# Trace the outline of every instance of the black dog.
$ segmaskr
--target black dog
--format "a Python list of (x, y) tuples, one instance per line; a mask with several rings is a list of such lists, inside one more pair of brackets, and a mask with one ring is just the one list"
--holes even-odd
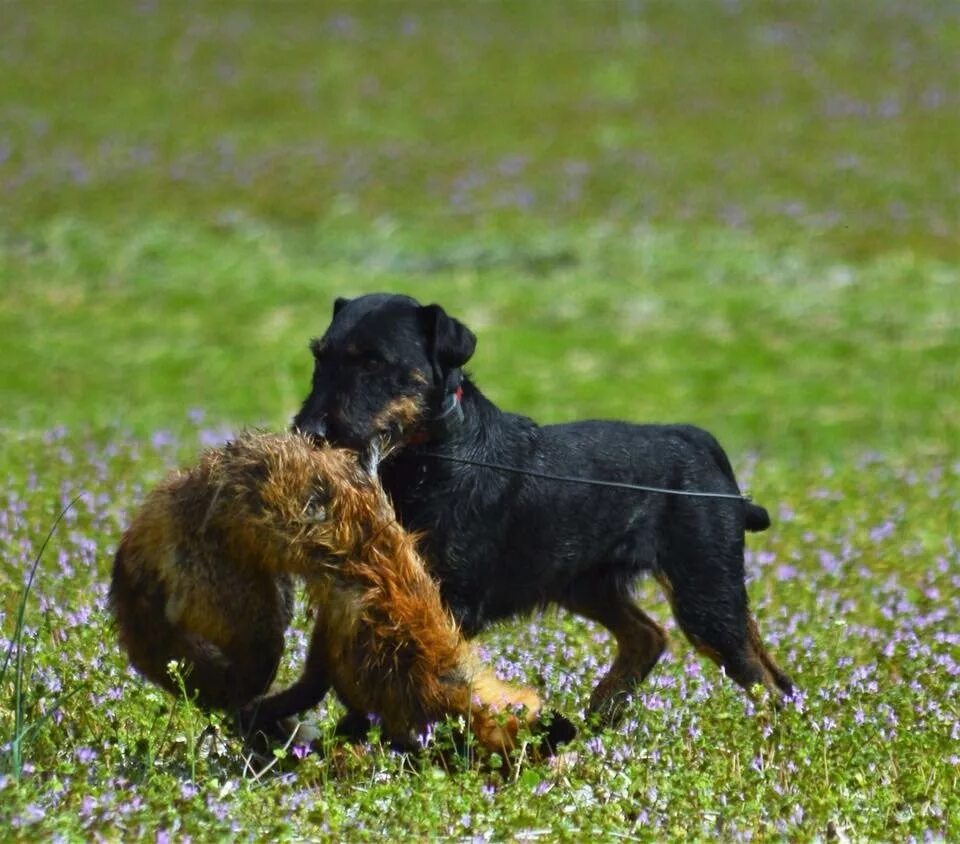
[[(617, 639), (617, 660), (591, 696), (591, 710), (607, 723), (615, 722), (629, 693), (652, 669), (666, 646), (666, 633), (633, 602), (630, 587), (642, 572), (653, 573), (667, 593), (678, 623), (695, 647), (720, 665), (745, 690), (762, 684), (777, 703), (792, 692), (792, 683), (766, 652), (749, 609), (744, 582), (744, 530), (764, 530), (770, 523), (766, 510), (742, 499), (727, 457), (711, 434), (690, 425), (637, 425), (621, 422), (587, 421), (541, 427), (524, 416), (500, 412), (460, 370), (475, 350), (475, 335), (437, 305), (423, 306), (406, 296), (380, 294), (337, 300), (327, 333), (311, 345), (316, 362), (312, 390), (293, 423), (296, 429), (366, 452), (372, 467), (381, 448), (394, 452), (379, 468), (404, 527), (424, 533), (423, 550), (445, 600), (468, 636), (488, 623), (555, 603), (607, 627)], [(452, 462), (448, 458), (496, 463), (531, 472), (728, 495), (714, 498), (600, 488)]]

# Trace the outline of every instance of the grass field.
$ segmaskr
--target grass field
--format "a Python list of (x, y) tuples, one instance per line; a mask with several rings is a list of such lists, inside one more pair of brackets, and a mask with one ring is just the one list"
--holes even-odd
[[(452, 837), (468, 839), (960, 839), (960, 217), (960, 12), (954, 2), (656, 2), (350, 3), (22, 2), (0, 2), (0, 517), (0, 837), (15, 840)], [(285, 427), (309, 385), (308, 339), (324, 330), (334, 296), (394, 289), (442, 304), (479, 335), (473, 377), (499, 405), (551, 422), (589, 416), (698, 423), (716, 433), (746, 486), (775, 516), (771, 531), (749, 538), (749, 589), (765, 636), (804, 694), (780, 716), (752, 705), (678, 636), (618, 730), (580, 736), (561, 766), (519, 760), (506, 778), (482, 765), (443, 765), (396, 755), (373, 741), (354, 755), (289, 753), (264, 773), (214, 718), (215, 737), (199, 740), (211, 720), (148, 687), (127, 669), (105, 611), (106, 578), (119, 535), (145, 492), (163, 473), (244, 426)], [(501, 674), (537, 685), (551, 705), (578, 718), (613, 651), (605, 632), (555, 612), (498, 626), (481, 643)], [(665, 623), (670, 609), (651, 583), (638, 586), (643, 606)], [(302, 613), (283, 675), (290, 678), (305, 647)], [(59, 511), (79, 495), (46, 546), (32, 583), (29, 572)], [(314, 716), (329, 737), (341, 708), (331, 699)]]

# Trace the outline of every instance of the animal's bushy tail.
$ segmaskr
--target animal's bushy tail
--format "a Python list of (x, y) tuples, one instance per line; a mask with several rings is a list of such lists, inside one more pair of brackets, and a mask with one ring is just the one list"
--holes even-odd
[(764, 508), (751, 502), (745, 502), (745, 528), (750, 531), (757, 532), (765, 530), (771, 526), (771, 520), (768, 511)]

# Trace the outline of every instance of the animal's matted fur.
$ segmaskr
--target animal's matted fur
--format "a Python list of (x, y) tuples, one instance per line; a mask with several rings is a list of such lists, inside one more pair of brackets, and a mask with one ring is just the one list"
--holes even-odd
[[(122, 643), (135, 667), (148, 678), (176, 693), (166, 665), (177, 658), (190, 664), (185, 684), (203, 706), (245, 710), (245, 723), (263, 726), (315, 704), (331, 685), (351, 710), (380, 716), (385, 737), (405, 743), (428, 724), (449, 715), (462, 715), (482, 746), (499, 751), (513, 747), (521, 717), (532, 723), (541, 709), (535, 691), (505, 685), (480, 665), (463, 639), (415, 549), (415, 538), (401, 528), (379, 483), (359, 467), (354, 452), (333, 448), (317, 449), (302, 437), (246, 434), (221, 449), (207, 451), (194, 469), (173, 473), (151, 493), (121, 541), (114, 565), (110, 599)], [(275, 675), (291, 610), (292, 577), (304, 579), (316, 616), (304, 673), (292, 687), (271, 697), (261, 698)]]
[[(652, 669), (666, 646), (666, 631), (636, 605), (631, 588), (642, 572), (651, 573), (665, 588), (679, 625), (691, 642), (745, 689), (764, 685), (775, 703), (792, 691), (792, 683), (764, 648), (749, 608), (744, 571), (744, 532), (770, 526), (765, 509), (742, 499), (731, 465), (720, 445), (708, 432), (690, 425), (638, 425), (620, 421), (593, 420), (541, 426), (529, 418), (499, 410), (462, 371), (477, 343), (469, 329), (437, 305), (422, 306), (408, 296), (375, 294), (335, 302), (333, 320), (322, 338), (312, 344), (315, 361), (312, 388), (294, 422), (295, 429), (373, 454), (384, 448), (393, 453), (380, 464), (381, 478), (406, 529), (423, 532), (422, 551), (444, 599), (468, 636), (492, 622), (554, 603), (605, 626), (615, 636), (618, 655), (592, 695), (591, 710), (609, 723), (621, 716), (624, 700)], [(543, 475), (593, 479), (677, 490), (679, 495), (589, 487)], [(456, 462), (465, 460), (505, 465), (527, 476)], [(717, 493), (728, 498), (700, 498), (698, 492)]]

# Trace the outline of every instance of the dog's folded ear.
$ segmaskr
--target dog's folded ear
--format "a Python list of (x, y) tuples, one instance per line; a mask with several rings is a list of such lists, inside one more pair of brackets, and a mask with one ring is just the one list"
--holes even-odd
[(333, 316), (335, 316), (341, 311), (343, 307), (349, 304), (350, 300), (344, 297), (337, 297), (334, 302), (333, 309)]
[(436, 370), (449, 369), (462, 366), (472, 357), (476, 346), (476, 336), (458, 320), (448, 315), (441, 306), (434, 304), (420, 307), (420, 318), (429, 341), (431, 362)]

